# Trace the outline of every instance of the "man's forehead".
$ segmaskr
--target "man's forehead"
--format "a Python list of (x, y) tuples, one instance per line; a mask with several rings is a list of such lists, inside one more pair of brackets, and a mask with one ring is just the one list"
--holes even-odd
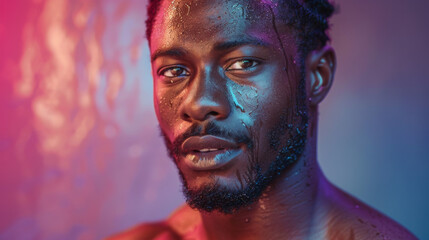
[(212, 9), (214, 14), (220, 9), (226, 12), (230, 11), (236, 15), (242, 15), (248, 13), (256, 13), (255, 9), (256, 10), (260, 10), (265, 7), (275, 9), (278, 5), (278, 0), (245, 0), (247, 1), (239, 0), (163, 0), (162, 3), (162, 8), (171, 15), (178, 12), (182, 16), (188, 15), (192, 15), (193, 12), (198, 11)]
[[(278, 5), (268, 0), (230, 1), (232, 0), (164, 0), (157, 15), (152, 34), (152, 39), (162, 40), (156, 44), (169, 45), (177, 41), (184, 42), (192, 42), (196, 43), (209, 41), (215, 39), (228, 38), (239, 35), (245, 36), (250, 35), (255, 36), (262, 40), (272, 40), (274, 31), (273, 26), (275, 18), (273, 7)], [(166, 46), (157, 46), (161, 48)]]
[(229, 0), (164, 0), (156, 17), (157, 21), (162, 25), (168, 27), (183, 28), (185, 29), (190, 27), (186, 25), (199, 26), (202, 28), (207, 27), (207, 24), (216, 24), (220, 25), (227, 24), (239, 24), (239, 20), (246, 20), (249, 22), (255, 22), (264, 18), (271, 17), (268, 10), (256, 5), (261, 5), (260, 1), (253, 0), (247, 1)]

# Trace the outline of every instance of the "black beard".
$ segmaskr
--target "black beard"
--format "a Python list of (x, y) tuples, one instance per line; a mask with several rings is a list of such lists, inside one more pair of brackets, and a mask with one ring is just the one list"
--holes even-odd
[[(247, 184), (240, 189), (231, 189), (220, 185), (216, 182), (197, 189), (191, 189), (188, 184), (183, 172), (178, 167), (183, 186), (183, 192), (189, 206), (196, 209), (208, 212), (216, 210), (225, 214), (231, 214), (242, 208), (251, 204), (258, 200), (266, 188), (276, 179), (291, 165), (297, 161), (303, 153), (306, 143), (307, 138), (308, 120), (307, 108), (305, 104), (305, 89), (303, 94), (299, 94), (295, 108), (292, 112), (295, 112), (292, 117), (286, 112), (282, 115), (277, 125), (273, 127), (269, 134), (270, 148), (278, 154), (265, 172), (262, 172), (262, 167), (259, 160), (257, 159), (258, 155), (259, 144), (252, 141), (251, 139), (258, 139), (254, 136), (252, 138), (231, 133), (219, 128), (212, 123), (208, 125), (204, 128), (200, 126), (194, 126), (172, 143), (161, 130), (161, 133), (164, 138), (169, 154), (176, 164), (179, 159), (179, 149), (182, 142), (191, 136), (200, 136), (204, 134), (208, 134), (232, 139), (238, 143), (245, 143), (250, 150), (248, 167), (243, 175), (243, 179)], [(302, 93), (305, 88), (301, 83), (299, 89)], [(286, 135), (286, 143), (280, 140)]]

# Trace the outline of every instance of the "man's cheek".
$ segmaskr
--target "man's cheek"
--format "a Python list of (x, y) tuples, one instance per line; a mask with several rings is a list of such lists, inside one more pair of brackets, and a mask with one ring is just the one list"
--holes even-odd
[(231, 103), (237, 112), (242, 115), (246, 115), (250, 116), (254, 114), (258, 110), (259, 106), (258, 90), (256, 87), (248, 85), (242, 85), (232, 82), (227, 85), (228, 93), (229, 94)]
[(168, 94), (164, 94), (158, 98), (157, 107), (157, 111), (158, 119), (162, 129), (165, 130), (174, 131), (174, 130), (177, 126), (180, 119), (179, 113), (178, 111), (180, 103), (182, 99), (181, 97), (172, 98), (170, 94), (166, 93)]

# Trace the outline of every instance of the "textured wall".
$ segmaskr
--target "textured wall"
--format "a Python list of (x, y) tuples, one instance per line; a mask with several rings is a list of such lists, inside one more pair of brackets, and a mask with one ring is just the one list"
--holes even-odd
[(429, 75), (427, 68), (429, 52), (428, 1), (420, 0), (405, 1), (399, 0), (360, 0), (338, 0), (340, 12), (333, 20), (333, 44), (337, 51), (338, 61), (337, 75), (331, 92), (320, 108), (319, 160), (329, 179), (354, 195), (380, 210), (407, 227), (421, 239), (429, 239), (429, 232), (427, 225), (429, 194), (428, 155), (429, 139)]
[[(0, 228), (0, 239), (98, 239), (145, 221), (161, 219), (183, 202), (176, 171), (165, 153), (158, 131), (152, 105), (152, 86), (147, 45), (144, 37), (145, 1), (137, 0), (22, 0), (0, 2)], [(330, 180), (400, 222), (423, 239), (429, 239), (425, 218), (429, 215), (428, 159), (429, 135), (429, 113), (427, 64), (429, 33), (427, 29), (429, 2), (422, 0), (405, 1), (399, 0), (337, 0), (341, 11), (333, 18), (332, 45), (336, 48), (339, 63), (334, 87), (320, 109), (319, 161)]]

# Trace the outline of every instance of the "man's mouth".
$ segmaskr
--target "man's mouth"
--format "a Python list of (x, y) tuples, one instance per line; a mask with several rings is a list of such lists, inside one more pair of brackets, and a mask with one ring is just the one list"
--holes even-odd
[(230, 140), (224, 138), (218, 137), (211, 135), (206, 135), (204, 136), (194, 136), (187, 139), (183, 142), (181, 149), (184, 156), (184, 163), (190, 168), (197, 171), (212, 170), (220, 168), (231, 162), (237, 156), (243, 151), (238, 144)]
[(203, 153), (216, 151), (223, 150), (223, 148), (209, 148), (211, 149), (207, 148), (203, 148), (205, 149), (195, 150), (193, 151), (195, 152), (199, 152)]

